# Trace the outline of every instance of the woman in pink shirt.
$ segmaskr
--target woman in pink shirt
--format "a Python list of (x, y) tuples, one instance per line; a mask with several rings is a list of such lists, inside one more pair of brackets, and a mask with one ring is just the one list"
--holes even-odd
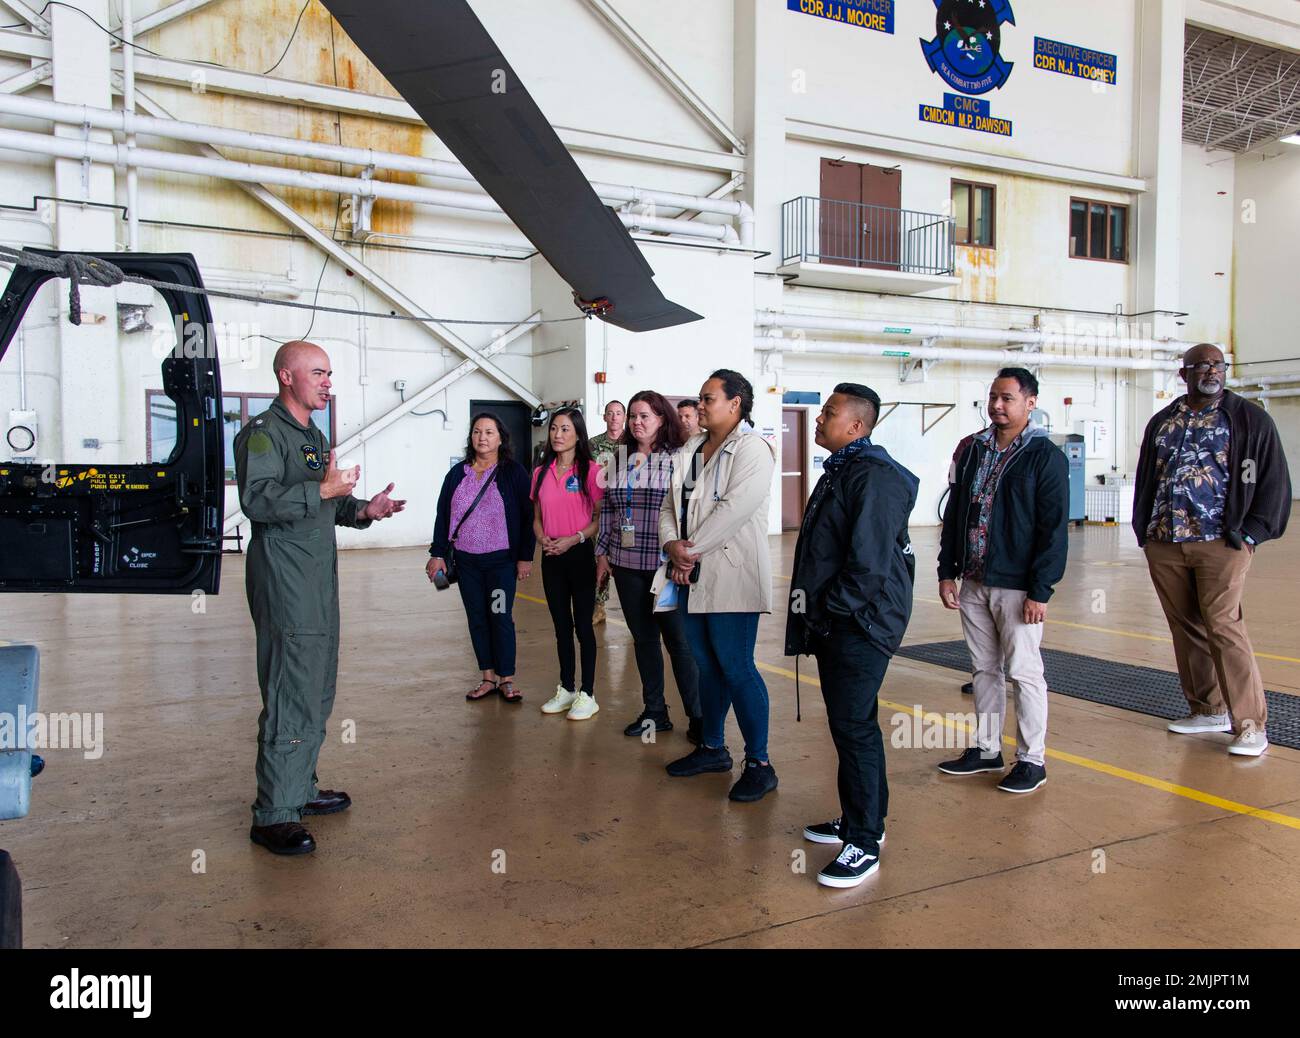
[[(566, 713), (570, 720), (587, 720), (599, 710), (594, 697), (596, 642), (593, 624), (596, 587), (594, 540), (599, 528), (600, 501), (603, 494), (599, 478), (600, 468), (591, 455), (584, 419), (577, 408), (561, 408), (550, 419), (547, 447), (532, 479), (531, 499), (535, 502), (534, 531), (543, 551), (542, 566), (543, 587), (555, 629), (561, 677), (554, 696), (540, 708), (547, 714)], [(575, 630), (581, 650), (581, 686), (575, 684), (575, 656), (573, 642)]]

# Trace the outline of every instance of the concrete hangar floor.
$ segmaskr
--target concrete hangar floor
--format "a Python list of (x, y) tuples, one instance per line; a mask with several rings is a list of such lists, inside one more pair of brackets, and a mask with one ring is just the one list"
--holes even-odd
[[(801, 826), (837, 815), (834, 756), (811, 660), (803, 661), (803, 723), (795, 722), (793, 661), (782, 657), (783, 605), (761, 624), (757, 657), (771, 692), (771, 755), (782, 782), (777, 793), (752, 806), (727, 802), (728, 776), (669, 779), (662, 765), (687, 751), (683, 724), (650, 746), (621, 732), (641, 706), (631, 640), (612, 595), (609, 624), (599, 629), (598, 716), (581, 724), (539, 713), (557, 678), (553, 636), (537, 575), (524, 585), (516, 608), (524, 705), (463, 700), (476, 675), (458, 595), (437, 593), (425, 580), (421, 550), (351, 550), (340, 555), (343, 632), (338, 699), (321, 762), (322, 782), (354, 797), (350, 812), (309, 819), (320, 849), (306, 858), (275, 858), (248, 842), (258, 697), (241, 557), (227, 558), (223, 591), (196, 615), (185, 598), (11, 595), (0, 601), (0, 631), (42, 648), (41, 709), (104, 713), (104, 754), (94, 760), (75, 750), (49, 751), (28, 818), (0, 824), (0, 834), (23, 875), (27, 947), (618, 946), (961, 947), (961, 934), (982, 934), (983, 945), (1050, 947), (1295, 947), (1300, 941), (1300, 752), (1276, 744), (1260, 759), (1230, 757), (1225, 735), (1173, 736), (1159, 717), (1052, 694), (1047, 786), (1024, 798), (996, 792), (997, 776), (951, 779), (935, 769), (947, 750), (890, 744), (897, 713), (967, 713), (961, 672), (896, 657), (881, 693), (892, 799), (880, 872), (854, 891), (831, 892), (814, 881), (831, 849), (803, 842)], [(1126, 527), (1072, 528), (1069, 571), (1051, 603), (1044, 647), (1172, 672), (1172, 646), (1139, 550)], [(1286, 538), (1262, 548), (1248, 582), (1246, 614), (1267, 689), (1300, 697), (1299, 538)], [(937, 530), (916, 529), (919, 577), (907, 645), (960, 639), (959, 620), (940, 606), (932, 577)], [(793, 535), (771, 539), (776, 573), (789, 573)], [(1096, 588), (1106, 589), (1106, 612), (1093, 612)]]

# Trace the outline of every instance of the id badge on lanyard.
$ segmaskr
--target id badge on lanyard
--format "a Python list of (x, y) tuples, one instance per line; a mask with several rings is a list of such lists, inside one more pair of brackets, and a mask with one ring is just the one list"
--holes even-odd
[(627, 471), (628, 476), (627, 487), (627, 497), (624, 520), (620, 529), (621, 538), (620, 542), (622, 549), (635, 549), (635, 525), (633, 521), (632, 496), (633, 490), (633, 467), (629, 465)]

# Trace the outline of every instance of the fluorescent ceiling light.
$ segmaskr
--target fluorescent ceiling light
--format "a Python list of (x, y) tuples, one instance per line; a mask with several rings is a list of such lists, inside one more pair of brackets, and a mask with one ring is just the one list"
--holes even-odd
[(1295, 145), (1300, 145), (1300, 132), (1280, 139), (1280, 143), (1283, 143)]

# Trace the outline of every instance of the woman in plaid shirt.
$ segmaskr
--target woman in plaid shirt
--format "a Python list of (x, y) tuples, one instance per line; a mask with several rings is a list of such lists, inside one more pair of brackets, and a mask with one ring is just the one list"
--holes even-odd
[(676, 610), (655, 613), (651, 583), (662, 562), (658, 537), (660, 509), (671, 479), (673, 462), (685, 438), (677, 411), (656, 391), (641, 391), (629, 401), (627, 424), (617, 453), (606, 469), (607, 485), (601, 507), (600, 528), (596, 544), (597, 581), (603, 588), (612, 574), (627, 624), (633, 636), (644, 705), (641, 713), (625, 730), (626, 736), (642, 736), (650, 722), (658, 733), (673, 729), (664, 696), (665, 674), (659, 638), (667, 648), (688, 721), (687, 738), (698, 745), (701, 725), (697, 666), (686, 639), (681, 614)]

